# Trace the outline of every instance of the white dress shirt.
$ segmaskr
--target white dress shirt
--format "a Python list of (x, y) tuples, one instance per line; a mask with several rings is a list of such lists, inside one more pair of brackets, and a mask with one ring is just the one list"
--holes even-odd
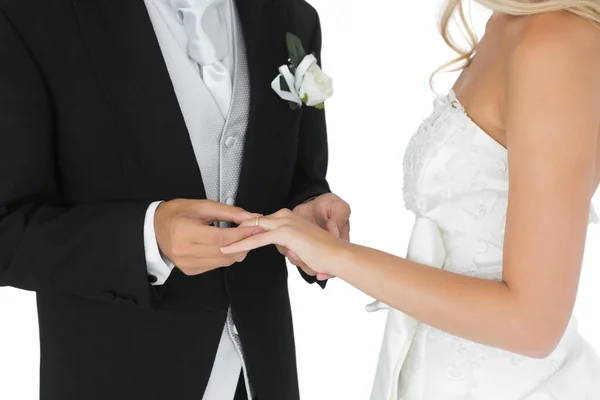
[[(231, 0), (145, 0), (149, 15), (168, 66), (168, 53), (181, 52), (187, 56), (190, 64), (206, 87), (205, 96), (211, 96), (221, 115), (225, 120), (230, 111), (233, 88), (233, 77), (235, 70), (235, 33), (237, 29), (235, 3)], [(247, 391), (250, 397), (252, 392), (245, 367), (241, 345), (237, 337), (237, 333), (230, 314), (225, 325), (209, 381), (204, 395), (203, 400), (233, 400), (240, 373), (244, 373)], [(147, 210), (144, 228), (144, 240), (148, 273), (156, 277), (155, 285), (163, 285), (175, 266), (162, 256), (156, 241), (154, 226), (154, 216), (160, 201), (151, 204)], [(178, 86), (173, 85), (183, 111), (183, 94), (178, 91)], [(173, 68), (169, 68), (169, 74), (176, 73)], [(198, 164), (202, 168), (202, 158)]]

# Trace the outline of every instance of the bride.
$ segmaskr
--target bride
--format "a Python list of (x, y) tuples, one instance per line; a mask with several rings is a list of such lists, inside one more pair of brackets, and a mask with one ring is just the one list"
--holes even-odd
[(337, 276), (378, 300), (369, 309), (390, 309), (372, 399), (381, 400), (600, 400), (600, 361), (591, 346), (580, 337), (572, 312), (577, 292), (588, 224), (594, 215), (589, 203), (600, 181), (600, 0), (476, 0), (493, 11), (484, 36), (470, 51), (463, 52), (449, 39), (448, 24), (455, 17), (467, 28), (466, 17), (461, 0), (447, 0), (441, 24), (444, 38), (460, 54), (456, 61), (462, 64), (463, 72), (448, 95), (437, 98), (434, 110), (410, 141), (404, 160), (405, 204), (417, 217), (406, 259), (338, 240), (285, 210), (246, 223), (260, 225), (266, 232), (222, 249), (233, 254), (272, 244), (286, 246), (316, 272)]

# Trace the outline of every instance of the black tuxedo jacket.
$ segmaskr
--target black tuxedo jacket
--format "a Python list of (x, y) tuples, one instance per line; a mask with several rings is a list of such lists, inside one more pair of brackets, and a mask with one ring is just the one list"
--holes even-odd
[[(252, 252), (242, 264), (189, 278), (176, 269), (163, 287), (153, 288), (148, 282), (143, 241), (144, 212), (152, 201), (180, 198), (205, 199), (201, 176), (175, 94), (143, 0), (0, 0), (0, 284), (37, 292), (41, 347), (41, 400), (201, 400), (208, 381), (229, 305), (232, 310), (245, 352), (250, 378), (259, 400), (294, 400), (299, 399), (292, 323), (287, 286), (287, 271), (283, 257), (272, 247)], [(326, 192), (327, 138), (323, 111), (306, 108), (294, 111), (271, 90), (270, 83), (287, 60), (286, 31), (297, 34), (309, 50), (319, 55), (321, 40), (317, 12), (302, 0), (237, 0), (237, 4), (247, 44), (251, 91), (251, 110), (237, 204), (251, 212), (272, 213), (284, 207), (291, 208), (309, 198)]]

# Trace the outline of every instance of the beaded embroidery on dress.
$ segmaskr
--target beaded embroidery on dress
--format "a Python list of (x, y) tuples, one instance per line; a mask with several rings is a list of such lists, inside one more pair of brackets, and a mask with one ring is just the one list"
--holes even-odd
[[(508, 193), (508, 174), (507, 151), (472, 121), (451, 91), (449, 95), (438, 97), (435, 102), (433, 114), (427, 118), (410, 141), (404, 159), (404, 198), (406, 206), (419, 218), (431, 219), (438, 226), (446, 253), (442, 268), (458, 273), (488, 279), (502, 279), (502, 253)], [(600, 399), (600, 362), (595, 352), (577, 333), (577, 321), (573, 318), (559, 346), (551, 356), (544, 360), (531, 359), (494, 348), (467, 341), (423, 324), (419, 325), (405, 360), (401, 367), (397, 390), (389, 391), (394, 398), (376, 397), (385, 400), (581, 400)], [(589, 221), (596, 221), (595, 213), (591, 211)]]

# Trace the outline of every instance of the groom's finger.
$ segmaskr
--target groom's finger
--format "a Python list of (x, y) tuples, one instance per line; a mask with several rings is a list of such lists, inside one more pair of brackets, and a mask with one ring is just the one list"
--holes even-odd
[(304, 264), (297, 266), (303, 271), (308, 275), (314, 277), (319, 275), (313, 270)]
[(325, 281), (334, 278), (334, 276), (332, 275), (327, 274), (323, 273), (317, 273), (316, 276), (318, 281)]
[(349, 242), (350, 240), (350, 221), (349, 221), (342, 227), (340, 238), (345, 241)]
[[(305, 270), (305, 273), (307, 269), (311, 271), (312, 271), (300, 258), (295, 252), (291, 251), (289, 251), (288, 256), (288, 258), (292, 264)], [(315, 275), (314, 270), (312, 274), (313, 275)]]
[(208, 200), (201, 200), (199, 201), (191, 201), (191, 209), (195, 214), (195, 216), (208, 223), (212, 223), (216, 221), (231, 222), (238, 224), (240, 224), (244, 221), (252, 218), (255, 215), (239, 207), (231, 206), (217, 202)]
[(263, 231), (260, 227), (252, 226), (245, 227), (229, 228), (203, 227), (199, 231), (198, 236), (195, 241), (198, 243), (208, 244), (220, 247), (229, 245), (252, 236)]
[(287, 258), (293, 263), (295, 264), (295, 262), (299, 260), (295, 253), (291, 251), (285, 247), (284, 246), (276, 245), (278, 251)]
[[(291, 264), (300, 268), (308, 274), (312, 276), (316, 275), (316, 273), (308, 268), (308, 266), (300, 259), (296, 253), (290, 250), (283, 246), (277, 245), (276, 247), (281, 254), (284, 255)], [(309, 273), (310, 270), (313, 273)]]
[(340, 234), (341, 234), (340, 230), (336, 222), (337, 221), (330, 220), (327, 224), (327, 231), (337, 238), (340, 238)]
[(290, 250), (288, 250), (288, 256), (292, 261), (297, 262), (301, 262), (301, 260), (296, 253)]
[(351, 213), (351, 209), (349, 205), (345, 202), (341, 200), (335, 202), (331, 205), (330, 212), (330, 216), (329, 220), (334, 222), (338, 228), (343, 227), (349, 220)]

